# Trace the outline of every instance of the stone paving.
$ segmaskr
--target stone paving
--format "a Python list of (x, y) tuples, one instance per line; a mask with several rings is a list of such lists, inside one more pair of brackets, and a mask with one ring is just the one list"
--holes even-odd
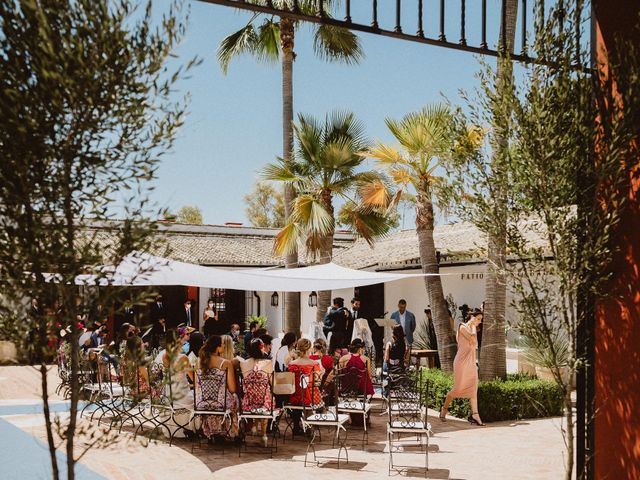
[[(424, 454), (416, 450), (411, 439), (407, 440), (406, 453), (401, 454), (395, 461), (416, 467), (389, 474), (385, 429), (385, 418), (374, 411), (368, 444), (363, 451), (361, 444), (361, 430), (357, 427), (349, 427), (349, 463), (329, 461), (305, 467), (303, 462), (306, 446), (304, 439), (280, 441), (278, 451), (271, 460), (266, 452), (243, 454), (239, 458), (237, 448), (229, 445), (223, 450), (216, 446), (205, 445), (193, 451), (190, 441), (178, 440), (172, 448), (163, 442), (151, 443), (147, 448), (139, 441), (133, 442), (131, 433), (123, 433), (113, 447), (103, 450), (92, 450), (82, 459), (83, 471), (77, 478), (142, 479), (146, 480), (185, 478), (192, 479), (283, 479), (287, 477), (326, 479), (424, 478), (423, 471)], [(559, 418), (492, 423), (486, 427), (477, 427), (450, 416), (444, 424), (437, 417), (437, 412), (429, 411), (435, 436), (430, 438), (428, 479), (557, 479), (563, 476), (564, 449)], [(38, 372), (28, 367), (0, 367), (0, 435), (7, 435), (2, 422), (7, 422), (32, 437), (33, 447), (41, 450), (45, 434), (42, 415), (36, 413), (40, 382)], [(8, 450), (0, 449), (0, 466), (15, 465), (9, 458), (26, 452), (11, 452), (10, 444)], [(328, 434), (323, 436), (324, 444), (318, 447), (318, 454), (332, 455), (336, 453), (327, 442)], [(3, 478), (25, 478), (19, 471), (3, 470)], [(65, 415), (63, 401), (53, 396), (60, 415)], [(55, 369), (50, 376), (55, 388)], [(39, 455), (40, 461), (46, 461), (46, 456)], [(258, 438), (249, 438), (249, 442), (257, 442)]]

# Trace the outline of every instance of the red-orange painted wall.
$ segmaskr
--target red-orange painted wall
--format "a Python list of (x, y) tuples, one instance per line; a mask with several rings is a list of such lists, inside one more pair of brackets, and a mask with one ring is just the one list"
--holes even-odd
[[(596, 312), (595, 345), (595, 479), (640, 479), (640, 199), (640, 158), (630, 159), (635, 165), (629, 184), (630, 207), (616, 231), (615, 240), (621, 251), (614, 260), (614, 277), (611, 287), (612, 298), (598, 304)], [(598, 25), (598, 48), (610, 48), (615, 34), (629, 35), (638, 16), (640, 3), (636, 0), (594, 0)]]

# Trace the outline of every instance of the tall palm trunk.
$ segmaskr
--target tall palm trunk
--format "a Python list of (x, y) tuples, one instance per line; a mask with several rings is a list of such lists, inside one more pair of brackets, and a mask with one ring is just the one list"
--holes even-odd
[[(332, 259), (333, 242), (334, 240), (335, 228), (332, 227), (331, 231), (321, 239), (319, 264), (324, 264), (329, 263)], [(318, 291), (318, 303), (316, 315), (316, 321), (321, 323), (328, 307), (331, 305), (331, 290)], [(334, 215), (334, 211), (332, 203), (332, 196), (331, 191), (326, 190), (322, 192), (322, 202), (326, 211), (333, 217)]]
[[(449, 315), (440, 276), (428, 276), (424, 278), (429, 301), (431, 307), (438, 348), (438, 352), (442, 370), (449, 373), (453, 372), (453, 362), (457, 349), (454, 337), (450, 327)], [(434, 229), (434, 214), (432, 201), (426, 185), (423, 190), (418, 192), (416, 208), (416, 225), (421, 263), (423, 273), (438, 274), (439, 269), (433, 233)]]
[[(286, 18), (280, 18), (280, 38), (282, 53), (282, 93), (283, 115), (283, 158), (286, 163), (291, 162), (293, 155), (293, 72), (295, 29), (294, 22)], [(293, 332), (300, 335), (300, 294), (296, 292), (286, 292), (284, 306), (285, 314), (284, 331)], [(296, 195), (293, 186), (285, 185), (284, 190), (285, 216), (285, 224), (291, 214)], [(285, 268), (298, 268), (298, 251), (285, 255)]]
[[(504, 229), (489, 235), (488, 242), (487, 268), (485, 279), (485, 300), (481, 349), (479, 363), (479, 376), (481, 380), (490, 380), (497, 377), (506, 379), (506, 280), (504, 274), (506, 263), (506, 196), (504, 191), (498, 191), (496, 195), (496, 207), (501, 214), (504, 222)], [(505, 21), (501, 26), (500, 39), (504, 39), (504, 49), (511, 54), (514, 48), (518, 6), (518, 0), (505, 0)], [(502, 58), (498, 60), (497, 73), (497, 89), (499, 93), (505, 75), (511, 75), (510, 60)], [(496, 175), (501, 175), (498, 157), (500, 153), (494, 153), (492, 160), (492, 172)], [(499, 131), (496, 136), (496, 148), (503, 149), (508, 147), (506, 140), (500, 138)]]

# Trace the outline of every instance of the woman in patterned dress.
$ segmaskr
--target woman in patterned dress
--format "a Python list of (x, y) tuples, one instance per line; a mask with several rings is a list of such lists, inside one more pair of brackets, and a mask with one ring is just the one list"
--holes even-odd
[[(221, 357), (223, 348), (221, 336), (212, 336), (205, 343), (199, 354), (199, 368), (196, 372), (195, 390), (196, 410), (219, 410), (225, 408), (230, 412), (227, 416), (211, 415), (205, 415), (203, 423), (203, 431), (207, 438), (228, 438), (235, 439), (238, 435), (238, 399), (236, 393), (236, 381), (234, 369), (231, 362)], [(224, 381), (226, 376), (226, 385)]]
[[(272, 411), (273, 407), (273, 401), (270, 384), (273, 367), (272, 360), (264, 358), (264, 345), (261, 339), (255, 338), (250, 342), (248, 352), (249, 358), (240, 364), (243, 377), (243, 388), (242, 411), (246, 413), (267, 413)], [(267, 428), (267, 419), (255, 420), (252, 430), (261, 435), (264, 446), (268, 446), (268, 438), (266, 434)]]

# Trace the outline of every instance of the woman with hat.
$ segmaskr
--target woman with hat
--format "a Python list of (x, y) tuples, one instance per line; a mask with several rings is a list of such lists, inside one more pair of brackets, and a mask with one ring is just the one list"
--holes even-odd
[(456, 356), (453, 363), (454, 377), (454, 385), (447, 395), (439, 416), (442, 421), (446, 421), (446, 414), (451, 401), (455, 398), (470, 398), (472, 414), (467, 420), (471, 423), (480, 426), (484, 426), (478, 412), (477, 398), (478, 376), (476, 360), (477, 338), (477, 326), (481, 324), (483, 315), (481, 310), (475, 309), (470, 315), (466, 323), (460, 323), (457, 328), (456, 335), (456, 339), (458, 343), (458, 348)]

